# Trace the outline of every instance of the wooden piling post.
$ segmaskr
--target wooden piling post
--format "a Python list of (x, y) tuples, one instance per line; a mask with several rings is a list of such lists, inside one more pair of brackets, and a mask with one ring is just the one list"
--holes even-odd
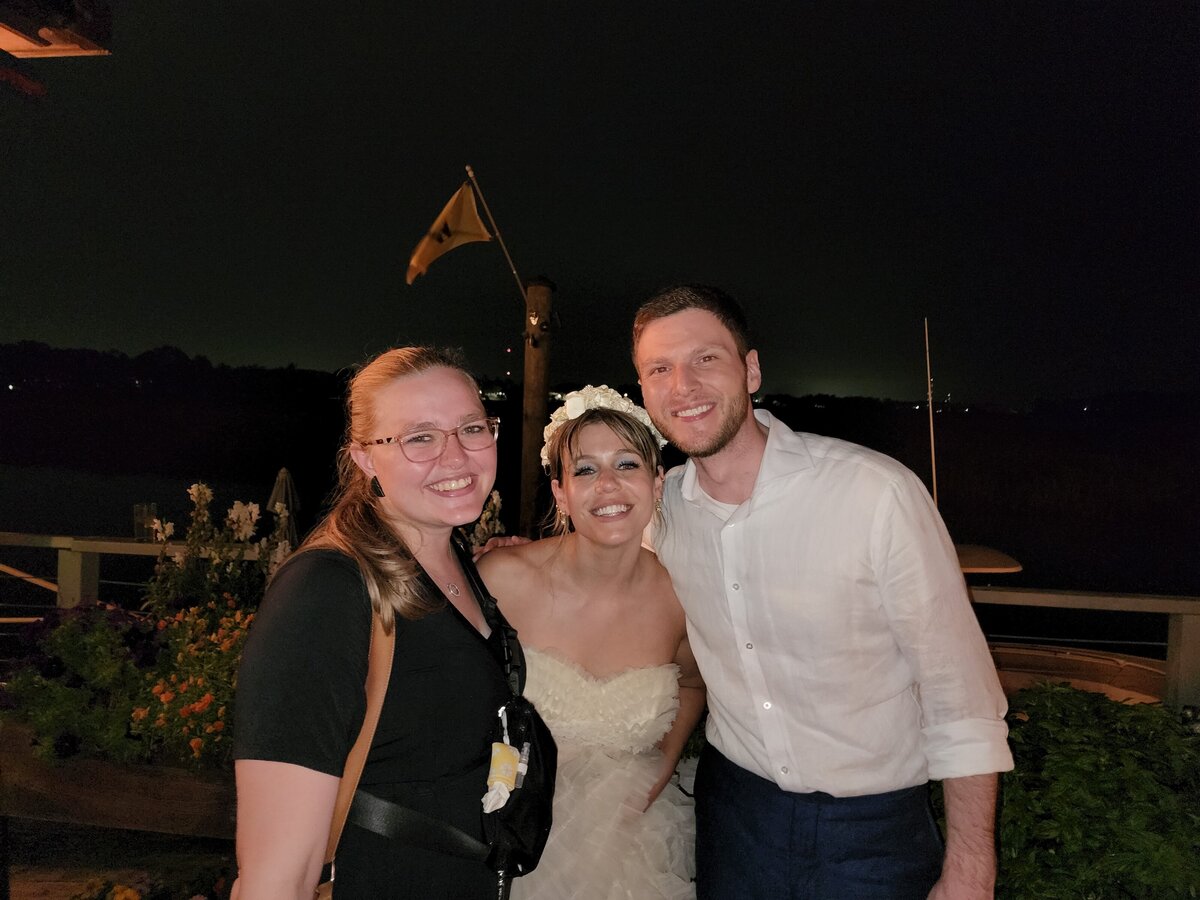
[(525, 282), (526, 306), (524, 340), (525, 346), (521, 470), (520, 534), (533, 538), (537, 521), (536, 497), (539, 480), (544, 477), (540, 460), (543, 431), (548, 419), (549, 364), (551, 336), (552, 295), (556, 288), (548, 278), (539, 277)]

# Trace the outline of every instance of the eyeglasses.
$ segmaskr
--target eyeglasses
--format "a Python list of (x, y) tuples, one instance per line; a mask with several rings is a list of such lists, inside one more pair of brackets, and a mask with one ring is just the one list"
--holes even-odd
[(401, 435), (365, 441), (361, 446), (397, 444), (407, 459), (413, 462), (426, 462), (439, 458), (444, 451), (450, 434), (456, 435), (460, 446), (465, 450), (483, 450), (493, 445), (498, 437), (500, 417), (488, 417), (469, 422), (452, 429), (425, 428), (412, 430)]

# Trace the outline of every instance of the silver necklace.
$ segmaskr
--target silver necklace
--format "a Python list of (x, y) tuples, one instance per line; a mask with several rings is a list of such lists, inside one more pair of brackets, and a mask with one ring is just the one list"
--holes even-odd
[(460, 589), (458, 585), (454, 583), (446, 583), (445, 586), (446, 591), (451, 595), (456, 597), (461, 595)]

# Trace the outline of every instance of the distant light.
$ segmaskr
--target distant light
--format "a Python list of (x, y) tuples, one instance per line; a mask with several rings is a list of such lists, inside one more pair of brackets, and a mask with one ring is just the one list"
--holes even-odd
[(506, 353), (510, 353), (512, 352), (512, 348), (511, 347), (507, 347), (505, 351)]
[(964, 412), (969, 412), (970, 407), (965, 407), (964, 410)]
[(11, 391), (14, 390), (14, 386), (13, 384), (9, 384), (7, 389)]
[(1083, 409), (1085, 412), (1089, 410), (1089, 408), (1088, 406), (1084, 406)]
[(506, 377), (509, 376), (511, 376), (511, 371), (506, 371), (505, 373)]
[(914, 410), (920, 410), (922, 406), (918, 405), (913, 406)]

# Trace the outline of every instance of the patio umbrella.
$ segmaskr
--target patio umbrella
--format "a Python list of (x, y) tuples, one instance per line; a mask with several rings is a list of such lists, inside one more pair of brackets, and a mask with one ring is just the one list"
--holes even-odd
[(293, 548), (298, 545), (298, 534), (296, 522), (296, 514), (299, 508), (299, 500), (293, 479), (288, 469), (284, 467), (279, 470), (267, 505), (270, 512), (274, 514), (277, 504), (282, 504), (286, 510), (288, 516), (286, 530), (288, 540)]

